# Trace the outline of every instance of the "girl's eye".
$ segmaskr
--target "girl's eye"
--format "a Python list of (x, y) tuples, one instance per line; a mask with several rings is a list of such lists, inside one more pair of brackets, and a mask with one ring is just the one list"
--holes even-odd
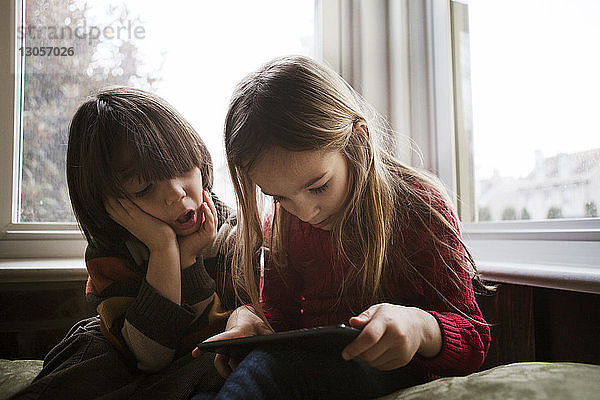
[(314, 195), (319, 194), (325, 191), (328, 187), (329, 182), (326, 182), (326, 183), (319, 187), (315, 188), (309, 189), (311, 193), (316, 194)]
[(153, 184), (149, 184), (141, 190), (137, 192), (134, 193), (134, 196), (139, 198), (142, 197), (143, 197), (148, 194), (151, 190), (153, 186)]

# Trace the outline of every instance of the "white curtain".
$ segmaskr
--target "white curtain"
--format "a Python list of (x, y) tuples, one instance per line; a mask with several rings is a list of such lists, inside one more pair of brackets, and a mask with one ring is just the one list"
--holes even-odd
[(411, 149), (406, 140), (399, 140), (397, 154), (401, 160), (411, 165), (425, 168), (438, 174), (451, 193), (455, 193), (454, 134), (451, 39), (450, 30), (450, 3), (446, 0), (322, 0), (323, 26), (323, 58), (335, 69), (381, 113), (386, 116), (393, 129), (415, 143), (422, 154)]

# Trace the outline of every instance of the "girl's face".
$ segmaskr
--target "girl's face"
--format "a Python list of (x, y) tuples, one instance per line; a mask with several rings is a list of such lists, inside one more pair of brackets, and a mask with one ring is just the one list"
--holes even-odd
[(250, 179), (260, 187), (263, 193), (273, 196), (283, 208), (303, 221), (321, 229), (331, 230), (337, 213), (341, 212), (348, 190), (348, 168), (345, 157), (338, 151), (291, 151), (276, 147), (266, 152), (258, 161), (250, 171)]
[(198, 230), (202, 222), (202, 213), (200, 209), (203, 203), (203, 184), (201, 172), (197, 166), (182, 175), (171, 179), (149, 182), (141, 181), (136, 177), (127, 180), (124, 185), (124, 190), (128, 193), (135, 204), (148, 214), (166, 223), (180, 236), (188, 235)]

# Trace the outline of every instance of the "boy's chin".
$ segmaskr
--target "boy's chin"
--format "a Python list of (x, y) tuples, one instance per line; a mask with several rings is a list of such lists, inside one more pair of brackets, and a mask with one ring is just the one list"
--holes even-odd
[(197, 232), (199, 229), (201, 225), (197, 225), (197, 226), (182, 231), (180, 230), (175, 229), (175, 232), (178, 237), (185, 237), (193, 234)]

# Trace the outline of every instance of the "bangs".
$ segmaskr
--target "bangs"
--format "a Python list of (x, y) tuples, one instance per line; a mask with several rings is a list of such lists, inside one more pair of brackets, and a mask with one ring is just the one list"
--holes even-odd
[(158, 181), (173, 178), (184, 174), (196, 166), (202, 166), (199, 148), (193, 141), (175, 147), (168, 143), (172, 138), (162, 135), (158, 132), (152, 131), (155, 136), (148, 132), (137, 135), (139, 137), (130, 139), (123, 143), (121, 155), (111, 164), (114, 168), (112, 174), (120, 186), (132, 179), (137, 179), (145, 182)]
[(165, 110), (162, 105), (151, 102), (136, 103), (136, 112), (111, 113), (100, 116), (95, 131), (94, 139), (90, 143), (89, 168), (94, 171), (104, 196), (127, 197), (122, 185), (132, 179), (148, 182), (170, 179), (184, 174), (196, 166), (202, 171), (204, 185), (210, 188), (212, 184), (212, 163), (208, 151), (194, 129), (173, 110)]

